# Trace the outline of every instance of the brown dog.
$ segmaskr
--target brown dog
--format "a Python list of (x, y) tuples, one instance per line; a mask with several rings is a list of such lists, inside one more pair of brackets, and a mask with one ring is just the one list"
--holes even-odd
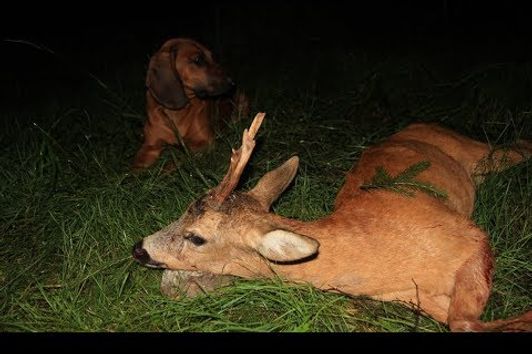
[(215, 130), (226, 119), (230, 117), (235, 105), (241, 113), (247, 109), (247, 102), (243, 94), (235, 94), (235, 84), (226, 74), (219, 64), (214, 61), (211, 51), (194, 40), (183, 38), (167, 40), (151, 58), (146, 78), (147, 92), (147, 111), (148, 119), (144, 127), (144, 141), (135, 158), (132, 169), (139, 170), (149, 167), (157, 161), (166, 144), (174, 145), (178, 143), (178, 134), (185, 146), (194, 152), (206, 147), (213, 143)]

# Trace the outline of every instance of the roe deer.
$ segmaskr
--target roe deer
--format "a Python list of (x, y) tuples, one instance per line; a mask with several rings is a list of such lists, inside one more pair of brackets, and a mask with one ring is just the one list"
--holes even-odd
[[(213, 275), (229, 275), (247, 278), (279, 276), (284, 279), (297, 282), (307, 282), (318, 288), (355, 296), (361, 295), (384, 301), (396, 300), (415, 305), (436, 320), (448, 325), (451, 331), (532, 330), (532, 310), (513, 319), (484, 322), (479, 320), (491, 290), (493, 259), (487, 236), (470, 218), (474, 206), (475, 184), (480, 182), (486, 173), (500, 170), (524, 160), (532, 151), (532, 144), (525, 142), (514, 148), (492, 152), (487, 144), (475, 141), (434, 124), (412, 124), (383, 142), (364, 151), (358, 162), (347, 175), (345, 183), (337, 196), (333, 213), (318, 220), (307, 222), (286, 218), (269, 212), (270, 206), (293, 180), (298, 166), (298, 157), (292, 157), (281, 166), (265, 174), (249, 192), (233, 192), (255, 145), (254, 138), (265, 114), (259, 112), (249, 130), (244, 131), (242, 145), (238, 150), (233, 150), (228, 171), (220, 184), (190, 206), (179, 220), (137, 243), (133, 249), (133, 257), (144, 265), (178, 271), (179, 275), (198, 280), (205, 273), (211, 282)], [(419, 174), (418, 181), (445, 191), (447, 195), (444, 199), (419, 190), (409, 197), (386, 189), (365, 188), (380, 167), (393, 175), (399, 174), (420, 161), (430, 161), (430, 166)]]

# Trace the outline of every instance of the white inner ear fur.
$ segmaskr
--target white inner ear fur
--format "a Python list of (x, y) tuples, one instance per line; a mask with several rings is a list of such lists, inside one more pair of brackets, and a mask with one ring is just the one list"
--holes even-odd
[(301, 235), (285, 230), (275, 230), (269, 232), (262, 236), (260, 241), (256, 249), (261, 254), (270, 260), (283, 262), (294, 261), (313, 255), (317, 252), (319, 245), (317, 241), (309, 237)]

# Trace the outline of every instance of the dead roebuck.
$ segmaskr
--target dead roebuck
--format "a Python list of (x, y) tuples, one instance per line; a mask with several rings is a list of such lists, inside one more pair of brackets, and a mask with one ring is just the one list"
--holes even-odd
[[(486, 234), (470, 220), (475, 198), (475, 186), (486, 173), (500, 170), (524, 160), (532, 151), (531, 144), (526, 141), (512, 149), (491, 151), (488, 145), (473, 140), (433, 124), (413, 124), (363, 153), (358, 163), (349, 173), (336, 199), (334, 213), (319, 220), (304, 222), (279, 216), (269, 212), (270, 206), (294, 179), (298, 165), (298, 157), (292, 157), (281, 166), (262, 177), (254, 188), (247, 192), (233, 192), (255, 145), (254, 138), (265, 114), (257, 114), (249, 130), (244, 131), (241, 149), (233, 151), (229, 169), (222, 182), (190, 206), (181, 218), (135, 245), (133, 255), (142, 264), (179, 271), (180, 275), (201, 281), (202, 274), (211, 280), (218, 275), (232, 275), (247, 278), (279, 276), (290, 281), (309, 282), (318, 288), (387, 301), (397, 300), (414, 305), (438, 321), (448, 324), (452, 331), (531, 330), (532, 311), (512, 319), (487, 322), (479, 320), (491, 290), (493, 258)], [(364, 187), (372, 182), (377, 170), (384, 168), (392, 177), (423, 161), (429, 161), (431, 165), (416, 177), (417, 182), (429, 184), (447, 193), (447, 198), (439, 198), (419, 190), (410, 196), (385, 189)]]

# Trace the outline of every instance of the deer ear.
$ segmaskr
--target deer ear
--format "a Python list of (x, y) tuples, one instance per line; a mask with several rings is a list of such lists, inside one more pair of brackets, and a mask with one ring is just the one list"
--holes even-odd
[(272, 231), (271, 231), (262, 236), (258, 244), (254, 247), (260, 254), (270, 260), (280, 262), (286, 262), (295, 261), (314, 255), (318, 250), (319, 246), (319, 242), (309, 237), (294, 233), (286, 230), (277, 229)]
[(175, 68), (175, 58), (177, 49), (175, 47), (169, 49), (161, 50), (151, 57), (146, 78), (146, 85), (154, 98), (162, 105), (167, 108), (176, 110), (184, 107), (189, 102), (185, 94), (181, 80)]
[(248, 192), (250, 196), (259, 201), (266, 211), (268, 211), (272, 203), (280, 196), (293, 180), (297, 171), (299, 163), (299, 158), (296, 155), (288, 160), (281, 166), (265, 174), (257, 183), (253, 189)]

